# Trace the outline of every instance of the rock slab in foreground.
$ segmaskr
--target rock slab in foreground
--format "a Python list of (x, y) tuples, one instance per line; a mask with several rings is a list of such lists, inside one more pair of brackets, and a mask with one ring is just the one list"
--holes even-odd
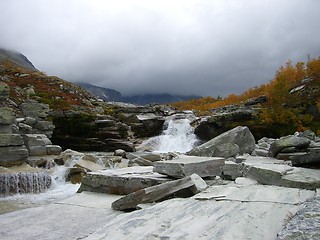
[(140, 167), (131, 167), (119, 169), (112, 169), (104, 170), (99, 172), (95, 172), (87, 173), (87, 176), (84, 177), (78, 192), (86, 191), (104, 193), (123, 195), (129, 194), (139, 190), (145, 188), (153, 186), (169, 181), (165, 176), (152, 172), (152, 167)]
[(115, 217), (85, 239), (141, 239), (168, 239), (172, 240), (185, 239), (201, 239), (205, 240), (212, 239), (218, 240), (237, 239), (253, 239), (266, 240), (275, 239), (290, 216), (294, 215), (300, 208), (302, 204), (308, 198), (314, 196), (314, 191), (302, 190), (298, 189), (258, 185), (242, 186), (234, 184), (218, 186), (210, 187), (191, 198), (183, 199), (171, 199), (141, 210), (119, 215)]
[(159, 185), (146, 188), (125, 196), (119, 199), (112, 203), (112, 208), (115, 210), (121, 210), (119, 211), (126, 210), (136, 208), (137, 205), (144, 203), (151, 203), (161, 199), (177, 192), (184, 189), (188, 188), (195, 194), (204, 190), (207, 188), (207, 184), (205, 182), (200, 176), (196, 174), (191, 175), (181, 179), (164, 183)]
[[(213, 157), (223, 157), (225, 158), (232, 157), (238, 154), (242, 154), (247, 153), (251, 154), (255, 147), (255, 141), (254, 137), (250, 131), (248, 127), (239, 126), (226, 132), (197, 147), (190, 151), (188, 155), (200, 156)], [(235, 146), (237, 144), (238, 148)]]
[(225, 159), (216, 157), (205, 157), (183, 156), (178, 156), (180, 157), (172, 160), (166, 161), (155, 162), (154, 165), (153, 171), (162, 174), (170, 176), (176, 178), (182, 178), (186, 176), (189, 176), (195, 173), (202, 177), (210, 177), (219, 176), (225, 163)]

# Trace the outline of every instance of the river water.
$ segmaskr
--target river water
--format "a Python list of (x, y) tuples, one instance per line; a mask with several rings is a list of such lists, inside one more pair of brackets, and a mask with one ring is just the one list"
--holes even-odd
[(159, 136), (153, 137), (143, 142), (139, 148), (144, 149), (158, 153), (163, 153), (174, 152), (185, 153), (193, 149), (198, 142), (198, 140), (194, 132), (194, 128), (190, 125), (192, 121), (195, 118), (193, 114), (179, 114), (168, 117), (164, 125), (165, 127), (163, 133)]

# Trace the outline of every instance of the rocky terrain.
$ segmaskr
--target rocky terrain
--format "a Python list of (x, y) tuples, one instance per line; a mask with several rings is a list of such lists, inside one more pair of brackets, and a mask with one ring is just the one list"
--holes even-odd
[[(214, 110), (210, 116), (197, 118), (190, 112), (180, 112), (171, 107), (160, 105), (139, 106), (121, 103), (101, 102), (83, 89), (56, 77), (49, 77), (34, 69), (26, 69), (6, 59), (0, 66), (0, 194), (2, 198), (19, 193), (39, 193), (52, 189), (54, 180), (52, 172), (60, 168), (64, 169), (64, 181), (81, 185), (73, 197), (47, 205), (6, 213), (0, 215), (0, 235), (4, 239), (211, 239), (319, 239), (320, 139), (312, 130), (301, 131), (279, 138), (256, 138), (250, 127), (234, 123), (234, 119), (252, 120), (259, 112), (259, 104), (267, 98), (252, 99), (240, 106), (231, 106)], [(175, 146), (192, 139), (185, 150), (175, 151), (157, 151), (162, 141)], [(195, 141), (197, 135), (202, 141)]]

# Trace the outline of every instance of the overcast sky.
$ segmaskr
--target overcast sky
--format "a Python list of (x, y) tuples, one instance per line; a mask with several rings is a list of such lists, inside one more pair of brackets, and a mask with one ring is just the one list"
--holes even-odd
[(0, 0), (0, 46), (22, 52), (40, 70), (50, 75), (55, 75), (69, 81), (83, 81), (118, 90), (124, 94), (151, 93), (162, 93), (195, 94), (205, 96), (226, 95), (230, 93), (239, 93), (251, 87), (265, 83), (273, 78), (276, 70), (290, 58), (293, 62), (306, 61), (308, 54), (312, 57), (320, 57), (320, 0), (314, 0), (45, 0)]

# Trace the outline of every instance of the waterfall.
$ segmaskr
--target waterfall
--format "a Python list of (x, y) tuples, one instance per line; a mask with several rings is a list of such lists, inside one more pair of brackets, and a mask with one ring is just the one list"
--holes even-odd
[(39, 171), (40, 172), (30, 172), (10, 173), (0, 174), (0, 196), (5, 196), (18, 193), (39, 193), (44, 191), (50, 187), (52, 181), (50, 176), (47, 172), (43, 172)]
[(166, 129), (163, 132), (161, 136), (153, 137), (143, 142), (138, 149), (164, 153), (167, 152), (171, 152), (175, 151), (176, 152), (184, 153), (191, 150), (196, 144), (198, 140), (194, 132), (194, 128), (190, 125), (191, 121), (194, 117), (194, 115), (188, 114), (179, 114), (171, 116), (167, 119), (164, 125)]

